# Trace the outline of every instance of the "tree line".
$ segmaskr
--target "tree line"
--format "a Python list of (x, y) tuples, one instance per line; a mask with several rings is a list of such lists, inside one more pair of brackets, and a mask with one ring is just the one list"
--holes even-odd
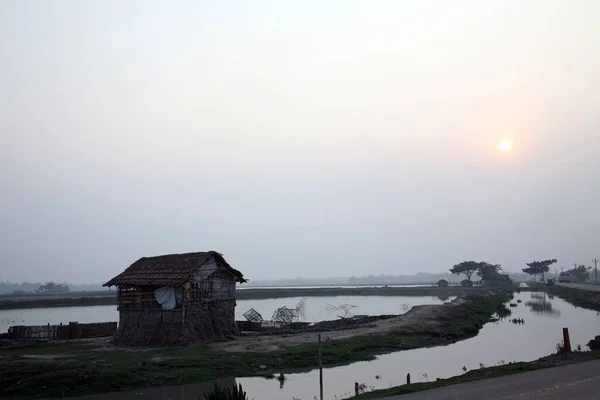
[[(501, 270), (501, 266), (498, 264), (492, 264), (487, 262), (465, 261), (453, 266), (450, 270), (451, 273), (457, 275), (464, 274), (469, 281), (471, 281), (472, 275), (476, 273), (479, 277), (483, 277), (486, 272), (497, 272)], [(537, 276), (541, 275), (543, 281), (546, 281), (546, 274), (550, 272), (550, 266), (558, 262), (556, 258), (526, 263), (527, 267), (522, 269), (523, 272), (534, 277), (534, 280)], [(574, 268), (567, 271), (573, 274), (579, 281), (586, 282), (590, 277), (591, 266), (580, 265), (574, 264)], [(594, 263), (598, 263), (595, 259)], [(556, 269), (554, 273), (558, 273)]]
[(62, 293), (69, 292), (70, 288), (66, 284), (56, 283), (52, 281), (48, 282), (47, 282), (39, 287), (35, 292), (40, 293)]
[(478, 261), (480, 262), (472, 261), (465, 261), (460, 263), (453, 266), (450, 270), (451, 273), (457, 275), (464, 274), (468, 281), (472, 281), (472, 275), (477, 274), (481, 278), (488, 273), (498, 273), (501, 269), (501, 264), (493, 264), (486, 262)]
[(18, 295), (28, 293), (44, 292), (48, 293), (54, 290), (63, 291), (65, 286), (69, 287), (69, 291), (90, 291), (109, 290), (102, 287), (102, 284), (81, 284), (50, 282), (43, 283), (41, 282), (29, 282), (13, 283), (5, 281), (0, 281), (0, 294), (14, 294)]

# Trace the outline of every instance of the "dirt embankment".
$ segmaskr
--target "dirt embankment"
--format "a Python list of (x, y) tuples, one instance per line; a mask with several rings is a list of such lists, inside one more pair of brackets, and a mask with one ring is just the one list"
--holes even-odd
[(548, 293), (555, 295), (576, 306), (593, 310), (600, 311), (600, 292), (589, 291), (558, 286), (552, 286), (548, 289)]
[[(301, 333), (265, 334), (254, 332), (243, 332), (242, 336), (233, 342), (213, 343), (211, 348), (230, 352), (247, 351), (276, 351), (282, 348), (302, 344), (315, 342), (315, 332), (321, 332), (323, 341), (341, 340), (359, 336), (380, 335), (388, 333), (401, 333), (406, 334), (417, 333), (454, 335), (457, 326), (469, 327), (466, 322), (473, 319), (474, 314), (482, 315), (486, 313), (485, 297), (481, 295), (471, 295), (457, 298), (453, 301), (442, 305), (424, 305), (414, 307), (404, 315), (394, 316), (385, 316), (368, 323), (355, 326), (329, 329), (324, 324), (320, 329), (318, 323), (315, 327)], [(474, 324), (479, 325), (482, 320)], [(474, 328), (476, 332), (480, 326)]]

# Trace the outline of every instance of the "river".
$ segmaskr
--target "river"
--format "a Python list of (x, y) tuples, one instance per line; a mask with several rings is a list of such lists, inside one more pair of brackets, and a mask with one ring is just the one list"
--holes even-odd
[[(364, 383), (369, 389), (379, 389), (405, 383), (406, 374), (410, 373), (413, 382), (427, 381), (463, 374), (463, 367), (469, 370), (514, 361), (531, 361), (556, 351), (556, 345), (562, 341), (562, 327), (569, 327), (573, 348), (580, 344), (584, 350), (585, 345), (591, 338), (600, 333), (600, 313), (575, 307), (558, 298), (553, 298), (543, 293), (523, 292), (515, 295), (513, 302), (518, 306), (511, 309), (513, 313), (508, 319), (486, 324), (477, 336), (451, 345), (397, 352), (381, 356), (371, 362), (359, 362), (343, 367), (328, 368), (324, 370), (324, 399), (335, 400), (350, 396), (354, 389), (354, 382)], [(263, 378), (237, 378), (235, 382), (242, 384), (250, 399), (261, 400), (311, 400), (318, 395), (318, 370), (306, 373), (288, 374), (282, 386), (277, 380), (267, 380)], [(197, 400), (206, 389), (212, 386), (213, 382), (173, 387), (153, 388), (117, 393), (79, 397), (80, 400), (115, 400), (119, 399), (156, 400)], [(514, 324), (511, 319), (524, 319), (524, 324)], [(234, 379), (229, 377), (221, 382), (233, 383)]]

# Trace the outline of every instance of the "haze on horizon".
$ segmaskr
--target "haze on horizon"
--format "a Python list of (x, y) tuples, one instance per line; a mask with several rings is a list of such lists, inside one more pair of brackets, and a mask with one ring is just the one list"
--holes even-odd
[[(447, 271), (454, 263), (472, 259), (500, 263), (507, 271), (520, 271), (528, 260), (559, 258), (558, 268), (600, 257), (600, 150), (600, 2), (593, 0), (565, 1), (557, 0), (357, 1), (346, 0), (287, 2), (259, 0), (251, 2), (209, 1), (48, 1), (5, 0), (0, 3), (0, 261), (0, 280), (104, 282), (143, 256), (215, 249), (250, 279), (396, 274)], [(511, 141), (511, 151), (498, 151), (501, 140)]]

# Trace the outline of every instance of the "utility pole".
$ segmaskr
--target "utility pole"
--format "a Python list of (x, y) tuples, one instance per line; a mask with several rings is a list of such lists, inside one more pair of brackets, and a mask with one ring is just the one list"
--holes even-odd
[(597, 265), (600, 260), (599, 260), (596, 258), (595, 257), (592, 261), (594, 262), (595, 270), (595, 282), (597, 286), (598, 284), (598, 272)]

